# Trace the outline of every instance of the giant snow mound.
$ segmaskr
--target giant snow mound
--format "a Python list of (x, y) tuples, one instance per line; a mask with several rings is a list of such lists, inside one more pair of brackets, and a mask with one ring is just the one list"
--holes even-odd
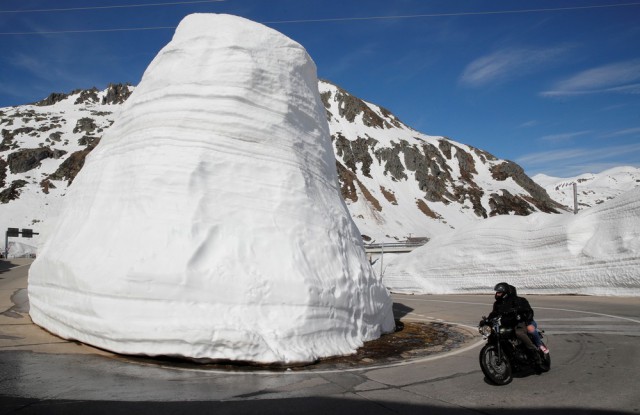
[(425, 245), (391, 263), (385, 271), (384, 282), (392, 291), (410, 293), (470, 293), (489, 292), (497, 282), (506, 281), (517, 286), (520, 293), (640, 296), (640, 186), (612, 200), (574, 215), (570, 213), (562, 215), (533, 214), (526, 217), (508, 216), (495, 217), (432, 239)]
[(185, 17), (171, 41), (152, 62), (115, 123), (90, 156), (71, 187), (58, 222), (29, 274), (30, 312), (34, 322), (63, 337), (76, 339), (120, 353), (268, 362), (310, 361), (319, 357), (349, 353), (394, 327), (390, 297), (365, 258), (361, 238), (340, 196), (325, 110), (319, 98), (315, 66), (303, 47), (272, 29), (235, 16), (202, 14)]

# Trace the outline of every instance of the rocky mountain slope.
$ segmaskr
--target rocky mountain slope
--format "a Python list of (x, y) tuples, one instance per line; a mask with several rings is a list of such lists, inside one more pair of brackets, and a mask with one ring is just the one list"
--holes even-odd
[[(556, 202), (515, 163), (499, 159), (484, 151), (441, 137), (428, 136), (409, 127), (384, 108), (363, 101), (327, 81), (320, 81), (319, 88), (330, 125), (343, 197), (366, 242), (403, 240), (408, 237), (430, 237), (475, 220), (506, 214), (527, 215), (536, 211), (558, 213), (566, 209)], [(0, 230), (8, 227), (31, 228), (46, 235), (46, 226), (55, 213), (66, 190), (82, 167), (85, 159), (117, 117), (121, 105), (135, 89), (131, 85), (114, 84), (103, 90), (77, 90), (67, 94), (55, 93), (37, 103), (0, 109)]]

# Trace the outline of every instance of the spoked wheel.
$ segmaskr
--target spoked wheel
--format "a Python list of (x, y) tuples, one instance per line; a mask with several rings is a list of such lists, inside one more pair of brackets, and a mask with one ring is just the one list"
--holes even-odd
[(499, 358), (497, 348), (491, 344), (487, 344), (482, 349), (479, 356), (480, 366), (485, 376), (492, 382), (498, 385), (505, 385), (511, 382), (513, 378), (511, 365), (505, 355), (503, 353)]

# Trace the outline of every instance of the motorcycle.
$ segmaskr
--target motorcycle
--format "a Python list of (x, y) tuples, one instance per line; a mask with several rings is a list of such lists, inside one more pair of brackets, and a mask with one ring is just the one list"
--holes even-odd
[[(478, 329), (487, 343), (480, 351), (479, 360), (481, 368), (485, 376), (492, 382), (498, 385), (505, 385), (513, 381), (513, 373), (521, 370), (526, 367), (530, 367), (540, 372), (546, 372), (550, 370), (551, 361), (550, 354), (539, 351), (541, 362), (537, 365), (526, 346), (517, 338), (514, 327), (507, 327), (503, 325), (501, 316), (488, 320), (484, 317)], [(539, 330), (542, 339), (544, 330)]]

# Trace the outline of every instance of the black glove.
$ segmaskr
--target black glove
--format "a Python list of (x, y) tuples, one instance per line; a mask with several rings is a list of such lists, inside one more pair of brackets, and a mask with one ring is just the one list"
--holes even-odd
[(483, 316), (478, 325), (480, 327), (481, 327), (487, 324), (487, 321), (486, 316)]

